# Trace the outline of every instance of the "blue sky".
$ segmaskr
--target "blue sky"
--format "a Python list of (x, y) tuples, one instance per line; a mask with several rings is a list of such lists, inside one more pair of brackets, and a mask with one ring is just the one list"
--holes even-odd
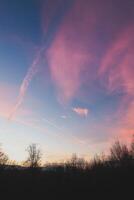
[(108, 1), (102, 0), (101, 5), (99, 0), (93, 1), (81, 0), (75, 1), (59, 0), (39, 1), (35, 0), (23, 1), (15, 1), (2, 0), (0, 3), (0, 141), (4, 149), (12, 160), (20, 161), (25, 160), (26, 154), (25, 148), (32, 143), (37, 143), (41, 148), (44, 154), (44, 161), (57, 161), (66, 159), (74, 153), (87, 158), (97, 153), (106, 152), (114, 140), (118, 138), (121, 140), (129, 142), (134, 132), (133, 116), (134, 112), (134, 94), (133, 96), (134, 83), (133, 79), (134, 69), (133, 55), (134, 51), (134, 22), (134, 3), (131, 1)]

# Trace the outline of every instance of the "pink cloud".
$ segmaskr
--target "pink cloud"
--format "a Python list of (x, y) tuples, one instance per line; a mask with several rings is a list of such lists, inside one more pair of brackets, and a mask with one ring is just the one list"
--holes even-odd
[[(132, 107), (134, 97), (133, 93), (134, 89), (134, 78), (133, 80), (134, 68), (133, 56), (134, 54), (134, 28), (133, 24), (117, 26), (114, 27), (112, 23), (109, 25), (110, 21), (103, 18), (108, 11), (106, 9), (108, 5), (99, 8), (98, 4), (92, 4), (85, 0), (82, 1), (78, 0), (77, 2), (71, 10), (66, 16), (58, 31), (50, 48), (47, 52), (48, 64), (49, 62), (51, 77), (57, 90), (59, 100), (63, 103), (70, 101), (81, 93), (79, 91), (84, 83), (87, 88), (92, 82), (92, 77), (95, 66), (99, 65), (95, 72), (99, 75), (98, 80), (102, 82), (105, 90), (109, 93), (118, 93), (122, 92), (124, 96), (121, 100), (118, 110), (113, 114), (118, 118), (119, 124), (114, 130), (115, 134), (123, 137), (124, 133), (131, 134), (132, 132), (134, 108)], [(112, 39), (106, 45), (107, 49), (105, 53), (105, 45), (100, 42), (96, 36), (96, 32), (99, 30), (99, 26), (103, 34), (107, 36), (107, 32)], [(89, 110), (81, 108), (73, 108), (74, 112), (81, 116), (87, 116)], [(103, 53), (100, 59), (100, 64), (96, 59), (100, 49), (99, 45), (101, 45), (101, 49)], [(104, 30), (102, 30), (100, 25), (102, 18), (104, 21)], [(112, 21), (117, 18), (111, 12)], [(112, 128), (109, 127), (109, 131), (112, 137)], [(96, 47), (96, 51), (92, 50)], [(89, 93), (92, 93), (91, 89)]]
[(134, 133), (134, 123), (133, 119), (134, 113), (134, 77), (133, 79), (134, 73), (134, 63), (133, 59), (134, 51), (134, 26), (130, 25), (129, 27), (125, 27), (123, 31), (120, 31), (120, 33), (112, 43), (104, 57), (102, 58), (102, 62), (99, 71), (99, 75), (100, 77), (108, 81), (104, 82), (105, 87), (109, 93), (113, 92), (116, 93), (120, 92), (124, 94), (122, 99), (120, 101), (119, 109), (117, 110), (118, 120), (118, 124), (115, 128), (114, 130), (116, 133), (120, 138), (122, 140), (130, 142)]
[[(87, 94), (87, 89), (92, 82), (93, 70), (98, 76), (96, 82), (98, 81), (103, 82), (105, 92), (117, 94), (121, 93), (125, 95), (121, 98), (119, 107), (113, 115), (118, 119), (119, 123), (113, 132), (116, 132), (116, 135), (124, 135), (124, 132), (131, 134), (133, 127), (133, 116), (134, 112), (133, 103), (134, 97), (133, 93), (134, 89), (134, 81), (133, 77), (134, 73), (134, 64), (133, 60), (134, 50), (134, 27), (130, 20), (128, 26), (127, 23), (130, 17), (124, 19), (124, 13), (117, 13), (117, 9), (113, 15), (114, 5), (116, 8), (116, 2), (111, 1), (100, 6), (98, 2), (91, 3), (91, 1), (83, 0), (77, 0), (73, 7), (65, 17), (62, 24), (60, 26), (52, 44), (47, 52), (47, 57), (50, 68), (51, 77), (55, 86), (60, 102), (64, 103), (70, 101), (81, 93), (85, 95), (82, 100), (87, 96), (86, 101), (89, 101), (89, 94)], [(88, 114), (88, 110), (80, 108), (73, 108), (74, 112), (82, 116), (86, 116)], [(45, 29), (46, 31), (55, 10), (56, 8), (50, 6), (49, 12), (47, 23)], [(84, 91), (80, 92), (83, 85), (86, 86), (86, 95)], [(112, 136), (112, 126), (113, 125), (109, 125), (109, 131)], [(125, 23), (120, 23), (123, 18)], [(94, 91), (90, 90), (91, 96)], [(109, 19), (105, 19), (108, 14)], [(99, 59), (100, 54), (100, 50), (102, 53)], [(60, 3), (60, 0), (56, 2)], [(111, 116), (109, 117), (113, 118), (115, 117)]]
[(89, 111), (87, 108), (83, 108), (78, 107), (71, 109), (77, 114), (83, 117), (84, 115), (86, 117), (88, 115)]
[(47, 56), (49, 62), (51, 75), (52, 79), (54, 82), (57, 89), (59, 100), (64, 103), (71, 100), (74, 96), (75, 97), (83, 81), (83, 75), (87, 69), (87, 65), (90, 69), (90, 64), (93, 59), (93, 56), (89, 47), (91, 46), (92, 39), (88, 36), (92, 33), (92, 28), (94, 24), (95, 20), (92, 14), (92, 12), (88, 12), (89, 7), (89, 3), (85, 4), (81, 1), (78, 1), (67, 15), (65, 18), (63, 23), (59, 29), (54, 41), (51, 47), (48, 51)]
[(134, 82), (132, 76), (134, 72), (134, 66), (133, 68), (134, 62), (133, 63), (134, 46), (134, 41), (133, 37), (134, 33), (134, 27), (133, 25), (127, 28), (125, 27), (123, 31), (120, 31), (120, 35), (119, 33), (118, 36), (115, 41), (112, 42), (112, 44), (107, 51), (107, 52), (102, 59), (101, 65), (100, 66), (99, 73), (100, 77), (107, 76), (107, 83), (105, 83), (107, 87), (108, 90), (112, 92), (113, 91), (121, 90), (121, 89), (128, 93), (132, 92), (132, 91), (134, 87)]

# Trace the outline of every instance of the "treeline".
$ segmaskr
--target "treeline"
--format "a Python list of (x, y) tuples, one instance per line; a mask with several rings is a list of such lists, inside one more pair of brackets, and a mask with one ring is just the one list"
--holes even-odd
[(36, 199), (41, 199), (43, 196), (43, 199), (96, 199), (101, 198), (110, 199), (111, 197), (114, 199), (120, 199), (125, 197), (125, 199), (133, 199), (134, 197), (133, 191), (134, 177), (134, 138), (129, 146), (128, 146), (117, 141), (114, 143), (110, 149), (110, 152), (108, 156), (103, 155), (99, 156), (95, 156), (93, 159), (88, 162), (84, 159), (79, 157), (74, 153), (70, 159), (63, 163), (42, 164), (42, 154), (39, 148), (34, 144), (30, 145), (27, 149), (27, 153), (28, 153), (26, 161), (24, 162), (22, 166), (14, 165), (15, 164), (10, 165), (9, 159), (1, 149), (0, 158), (0, 194), (3, 195), (6, 200), (6, 196), (13, 195), (19, 197), (21, 193), (21, 197), (31, 199), (36, 197)]
[(103, 154), (101, 154), (101, 156), (96, 155), (95, 157), (88, 162), (84, 158), (80, 158), (76, 155), (78, 154), (73, 154), (71, 158), (65, 162), (63, 163), (51, 163), (43, 164), (42, 161), (42, 157), (43, 155), (40, 149), (41, 148), (38, 148), (36, 144), (30, 144), (26, 150), (28, 154), (27, 157), (28, 158), (24, 161), (20, 163), (22, 164), (20, 165), (16, 163), (18, 162), (12, 161), (8, 158), (7, 154), (2, 151), (2, 149), (0, 149), (0, 168), (6, 169), (8, 165), (8, 168), (17, 166), (16, 167), (20, 168), (31, 169), (42, 168), (45, 170), (53, 170), (55, 171), (63, 167), (64, 171), (68, 169), (79, 169), (83, 170), (100, 166), (100, 165), (111, 166), (116, 167), (120, 165), (133, 165), (134, 163), (134, 136), (131, 143), (129, 146), (128, 146), (117, 141), (111, 146), (109, 155), (107, 157)]

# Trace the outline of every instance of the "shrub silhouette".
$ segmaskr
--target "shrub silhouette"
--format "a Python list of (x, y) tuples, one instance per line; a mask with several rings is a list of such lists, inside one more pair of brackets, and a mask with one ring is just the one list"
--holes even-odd
[(130, 148), (130, 152), (133, 159), (134, 159), (134, 134), (133, 137)]
[(110, 150), (111, 154), (110, 155), (110, 161), (117, 163), (121, 163), (120, 164), (124, 163), (128, 164), (128, 163), (132, 158), (128, 148), (125, 144), (122, 144), (118, 141), (116, 141), (113, 145)]

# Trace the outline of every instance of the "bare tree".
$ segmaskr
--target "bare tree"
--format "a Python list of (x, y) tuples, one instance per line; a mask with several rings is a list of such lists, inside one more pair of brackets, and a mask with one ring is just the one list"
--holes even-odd
[(6, 165), (6, 164), (8, 161), (8, 156), (3, 152), (1, 148), (0, 149), (0, 166), (2, 166)]
[(31, 168), (36, 168), (40, 166), (41, 164), (41, 160), (42, 154), (40, 149), (36, 147), (38, 146), (36, 144), (32, 144), (30, 145), (29, 145), (27, 149), (26, 149), (28, 153), (28, 157), (26, 161), (26, 164)]

